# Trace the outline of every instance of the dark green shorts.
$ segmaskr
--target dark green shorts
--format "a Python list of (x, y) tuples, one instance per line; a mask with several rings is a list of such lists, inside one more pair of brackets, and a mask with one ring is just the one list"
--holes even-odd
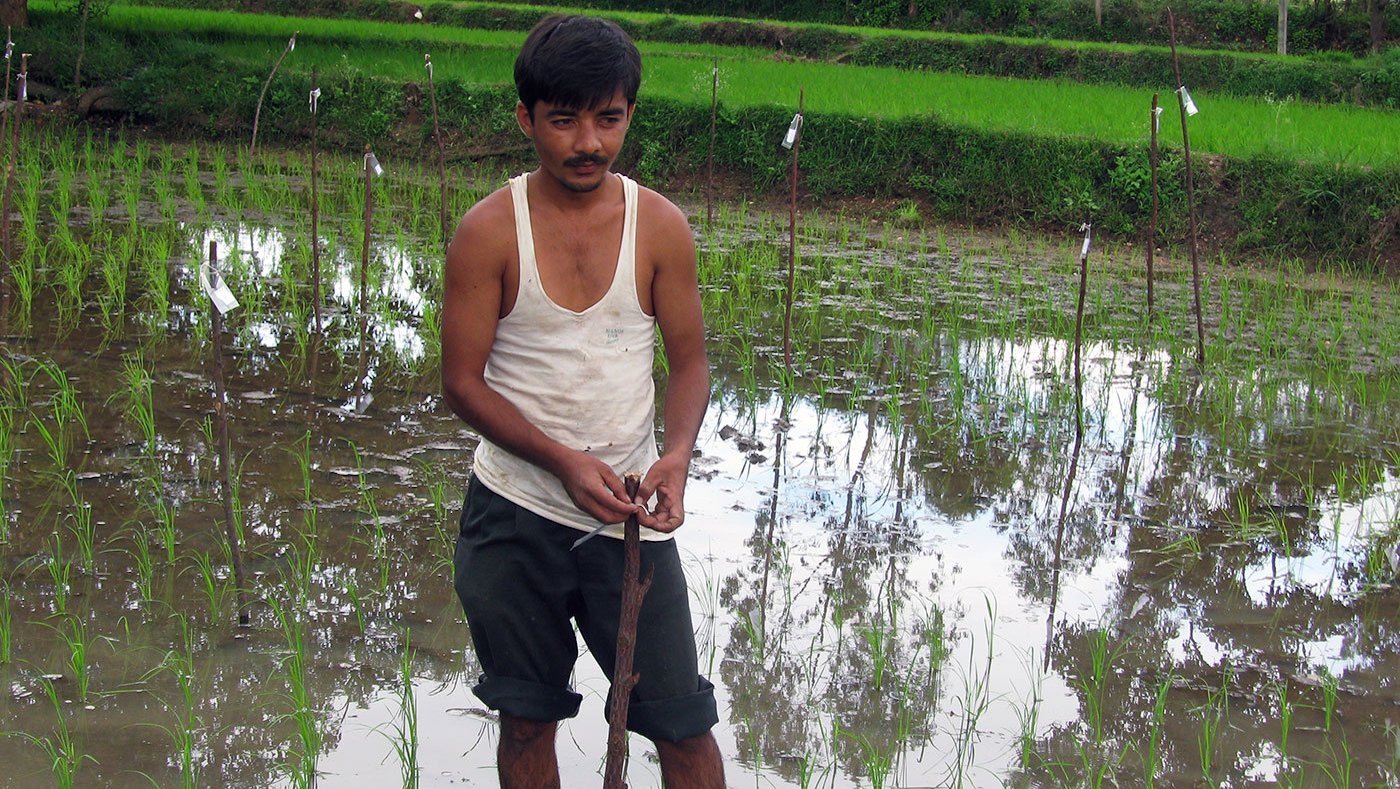
[[(570, 546), (584, 532), (547, 520), (494, 493), (472, 475), (463, 511), (455, 554), (455, 587), (465, 612), (483, 674), (473, 692), (489, 707), (520, 718), (555, 721), (576, 716), (582, 697), (569, 687), (578, 647), (571, 619), (575, 620), (590, 652), (608, 677), (613, 671), (620, 614), (623, 542), (600, 535), (571, 551)], [(674, 540), (641, 543), (642, 577), (654, 566), (654, 576), (640, 613), (634, 670), (640, 676), (629, 706), (628, 728), (652, 740), (677, 741), (705, 733), (719, 720), (711, 682), (699, 675), (685, 579)]]

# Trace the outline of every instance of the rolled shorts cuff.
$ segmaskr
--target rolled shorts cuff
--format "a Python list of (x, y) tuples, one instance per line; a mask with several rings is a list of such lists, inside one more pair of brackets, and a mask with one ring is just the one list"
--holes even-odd
[(576, 716), (583, 698), (580, 694), (561, 688), (510, 677), (494, 677), (482, 675), (472, 692), (491, 709), (519, 718), (542, 721), (557, 721)]
[(706, 733), (718, 722), (717, 706), (714, 694), (714, 685), (703, 676), (698, 678), (699, 690), (690, 694), (664, 699), (641, 702), (634, 701), (629, 707), (627, 722), (628, 729), (652, 741), (676, 742)]

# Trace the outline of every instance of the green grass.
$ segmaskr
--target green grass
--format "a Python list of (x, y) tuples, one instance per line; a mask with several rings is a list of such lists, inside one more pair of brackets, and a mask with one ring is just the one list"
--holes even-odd
[[(722, 52), (720, 100), (728, 108), (776, 105), (795, 107), (799, 90), (805, 90), (807, 111), (885, 119), (933, 116), (979, 128), (1092, 139), (1136, 147), (1147, 143), (1148, 90), (1052, 81), (1022, 80), (810, 62), (751, 59), (752, 51), (648, 44), (641, 98), (656, 97), (709, 105), (711, 54)], [(301, 30), (298, 47), (283, 66), (286, 71), (304, 73), (314, 64), (329, 74), (352, 69), (397, 80), (423, 79), (423, 44), (433, 32), (455, 48), (433, 56), (437, 79), (482, 84), (508, 84), (520, 34), (437, 29), (431, 27), (141, 8), (114, 8), (107, 24), (122, 30), (146, 30), (209, 36), (223, 55), (252, 64), (273, 62), (292, 30)], [(1192, 145), (1197, 152), (1238, 157), (1266, 156), (1353, 166), (1385, 167), (1400, 163), (1400, 147), (1392, 144), (1400, 130), (1396, 113), (1358, 108), (1246, 99), (1194, 91), (1193, 96), (1202, 112), (1191, 120)], [(1162, 145), (1180, 146), (1180, 130), (1170, 86), (1162, 86)], [(821, 134), (821, 123), (811, 123), (804, 132), (809, 137)]]

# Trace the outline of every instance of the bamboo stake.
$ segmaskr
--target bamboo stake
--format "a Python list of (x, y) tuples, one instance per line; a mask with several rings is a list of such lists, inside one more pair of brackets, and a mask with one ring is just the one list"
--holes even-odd
[(310, 166), (311, 208), (311, 271), (315, 334), (317, 343), (323, 333), (322, 302), (320, 290), (321, 280), (319, 253), (319, 203), (318, 162), (319, 90), (317, 68), (313, 65), (311, 73), (311, 88), (309, 100), (310, 113), (312, 117)]
[(275, 62), (273, 67), (263, 85), (256, 105), (249, 153), (251, 157), (256, 151), (258, 133), (261, 109), (267, 92), (281, 64), (287, 55), (295, 48), (298, 30), (292, 35), (282, 53)]
[(1088, 269), (1087, 261), (1091, 243), (1091, 223), (1085, 222), (1080, 229), (1085, 233), (1080, 258), (1080, 277), (1076, 312), (1075, 333), (1073, 356), (1076, 411), (1076, 442), (1083, 435), (1083, 411), (1082, 360), (1082, 339), (1083, 319), (1087, 288)]
[(796, 217), (797, 207), (797, 186), (799, 170), (799, 153), (803, 122), (805, 90), (799, 89), (799, 108), (785, 137), (784, 146), (792, 149), (789, 237), (787, 289), (785, 300), (784, 333), (783, 340), (785, 367), (789, 381), (792, 377), (791, 321), (795, 283)]
[(712, 72), (712, 102), (709, 147), (707, 159), (707, 188), (706, 192), (707, 212), (707, 226), (713, 226), (714, 165), (714, 155), (716, 142), (717, 122), (718, 60), (717, 56), (713, 61)]
[(363, 411), (367, 404), (363, 403), (365, 379), (367, 374), (366, 363), (367, 330), (368, 310), (367, 302), (368, 282), (368, 271), (370, 259), (370, 241), (373, 211), (372, 179), (378, 166), (378, 162), (368, 143), (365, 147), (364, 162), (364, 188), (365, 194), (364, 223), (359, 289), (359, 353), (355, 391), (354, 409), (357, 413)]
[(1150, 117), (1150, 144), (1151, 200), (1151, 215), (1146, 248), (1147, 302), (1149, 323), (1153, 316), (1155, 307), (1154, 288), (1154, 258), (1159, 206), (1158, 171), (1159, 167), (1158, 138), (1160, 110), (1158, 93), (1153, 93)]
[(1184, 158), (1186, 173), (1187, 199), (1190, 237), (1189, 244), (1193, 278), (1194, 304), (1197, 334), (1197, 361), (1199, 366), (1204, 366), (1204, 334), (1201, 299), (1200, 267), (1198, 257), (1198, 231), (1194, 197), (1194, 178), (1189, 140), (1185, 89), (1181, 77), (1179, 63), (1176, 50), (1176, 30), (1173, 12), (1169, 6), (1167, 10), (1168, 16), (1174, 77), (1177, 84), (1177, 96), (1182, 129)]
[(451, 241), (448, 213), (447, 194), (447, 183), (445, 171), (445, 148), (440, 129), (432, 63), (429, 54), (425, 54), (425, 67), (428, 73), (428, 81), (433, 124), (434, 139), (438, 150), (438, 166), (440, 186), (440, 230), (444, 246), (444, 254)]
[[(605, 789), (625, 789), (624, 775), (627, 753), (627, 737), (626, 724), (631, 693), (640, 678), (633, 670), (633, 660), (637, 637), (637, 624), (642, 602), (651, 585), (654, 567), (649, 566), (645, 579), (640, 578), (640, 541), (638, 520), (636, 514), (629, 516), (624, 529), (624, 568), (621, 609), (615, 661), (609, 704), (609, 729), (604, 782)], [(636, 496), (640, 483), (640, 475), (632, 472), (625, 475), (624, 480), (629, 501)]]
[[(221, 476), (221, 488), (225, 518), (226, 536), (229, 543), (236, 588), (238, 619), (241, 627), (249, 626), (246, 577), (241, 557), (241, 549), (233, 510), (227, 407), (227, 396), (225, 382), (222, 335), (222, 311), (210, 294), (210, 307), (214, 363), (215, 397), (214, 407), (217, 425), (217, 437)], [(209, 248), (209, 282), (215, 289), (221, 284), (217, 254), (217, 242), (211, 240)]]
[[(13, 51), (12, 28), (8, 25), (4, 55), (6, 63), (6, 72), (3, 98), (5, 105), (9, 106), (10, 96), (10, 83), (12, 76), (11, 72)], [(4, 120), (4, 126), (0, 128), (0, 138), (7, 137), (8, 127), (10, 120), (10, 114), (6, 113)]]
[(0, 272), (0, 282), (5, 282), (7, 288), (10, 277), (9, 264), (13, 257), (11, 213), (15, 183), (17, 179), (17, 163), (19, 150), (20, 130), (24, 105), (27, 97), (27, 65), (28, 53), (22, 53), (16, 98), (13, 108), (13, 118), (10, 124), (11, 138), (11, 147), (3, 199), (3, 219), (0, 223), (0, 247), (4, 258)]

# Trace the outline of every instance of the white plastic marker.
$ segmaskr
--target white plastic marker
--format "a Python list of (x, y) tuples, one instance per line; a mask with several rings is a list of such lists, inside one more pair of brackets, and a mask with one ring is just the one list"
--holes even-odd
[(1186, 87), (1183, 84), (1178, 90), (1180, 94), (1188, 117), (1198, 114), (1198, 109), (1191, 97)]
[(21, 58), (21, 70), (18, 75), (18, 101), (22, 103), (27, 101), (27, 59), (31, 53), (22, 53)]
[(309, 96), (309, 112), (314, 115), (317, 114), (318, 108), (318, 101), (321, 94), (321, 90), (319, 87), (310, 91)]
[(288, 52), (294, 51), (296, 45), (296, 41), (297, 33), (294, 33), (289, 40), (287, 47)]
[(7, 61), (12, 59), (14, 45), (9, 31), (7, 28), (7, 37), (4, 55), (4, 57)]
[(225, 315), (240, 305), (217, 269), (213, 268), (207, 261), (200, 264), (199, 279), (202, 289), (218, 310), (220, 315)]
[(378, 159), (372, 151), (365, 154), (365, 169), (370, 172), (376, 177), (383, 176), (384, 170)]
[(1090, 249), (1091, 239), (1091, 223), (1082, 223), (1080, 230), (1085, 233), (1081, 252), (1081, 259), (1087, 258)]
[(782, 145), (785, 149), (792, 149), (796, 141), (803, 124), (803, 116), (800, 112), (795, 114), (783, 140)]
[(1165, 107), (1159, 106), (1154, 109), (1153, 126), (1153, 131), (1155, 133), (1160, 131), (1160, 119)]
[(424, 16), (422, 9), (416, 9), (413, 16), (417, 20), (423, 20)]
[(427, 69), (429, 78), (431, 81), (433, 78), (433, 67), (429, 53), (425, 53), (425, 68)]

